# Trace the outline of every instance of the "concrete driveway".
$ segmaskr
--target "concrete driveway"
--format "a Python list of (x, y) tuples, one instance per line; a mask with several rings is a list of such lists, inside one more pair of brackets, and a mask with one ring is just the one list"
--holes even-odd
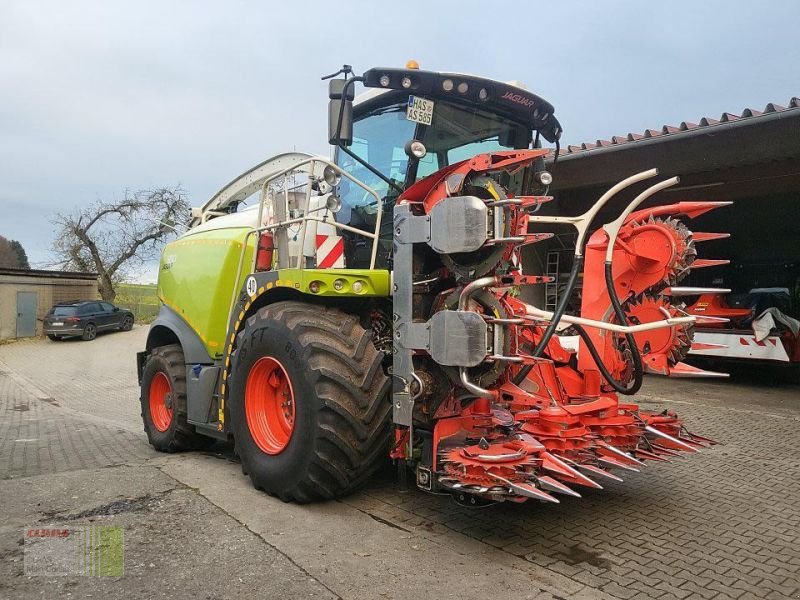
[[(141, 429), (134, 352), (143, 347), (147, 329), (138, 326), (131, 333), (107, 334), (90, 343), (26, 341), (0, 347), (0, 598), (64, 597), (207, 598), (261, 597), (420, 598), (800, 598), (800, 461), (796, 449), (800, 439), (800, 388), (753, 372), (722, 383), (649, 379), (639, 400), (646, 407), (665, 406), (684, 414), (694, 430), (724, 442), (712, 450), (667, 464), (653, 465), (600, 492), (587, 491), (582, 499), (565, 498), (556, 508), (532, 503), (473, 510), (457, 507), (449, 498), (398, 489), (390, 472), (376, 478), (364, 491), (340, 501), (304, 506), (286, 504), (253, 490), (225, 445), (206, 453), (163, 455), (151, 450)], [(125, 526), (125, 575), (121, 577), (25, 577), (22, 568), (22, 528), (64, 523), (112, 524)]]

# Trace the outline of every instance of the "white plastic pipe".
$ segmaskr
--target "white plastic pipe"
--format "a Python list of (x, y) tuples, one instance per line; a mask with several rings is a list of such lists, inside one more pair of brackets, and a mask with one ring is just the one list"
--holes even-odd
[[(636, 325), (625, 326), (566, 314), (561, 317), (561, 321), (574, 324), (620, 333), (637, 333), (639, 332), (694, 323), (696, 319), (692, 316), (670, 318), (663, 320)], [(554, 315), (552, 312), (542, 310), (530, 305), (526, 305), (526, 314), (538, 320), (551, 321)]]

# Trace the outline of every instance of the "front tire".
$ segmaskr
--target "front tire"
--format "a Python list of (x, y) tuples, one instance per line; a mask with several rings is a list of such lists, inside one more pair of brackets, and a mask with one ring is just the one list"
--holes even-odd
[(255, 487), (286, 501), (308, 502), (316, 499), (340, 497), (354, 490), (378, 469), (388, 454), (390, 431), (389, 380), (382, 368), (383, 355), (374, 347), (371, 334), (360, 325), (358, 318), (338, 310), (294, 301), (285, 301), (264, 307), (248, 319), (238, 336), (230, 382), (229, 411), (237, 452)]
[(129, 331), (133, 328), (134, 318), (130, 315), (125, 317), (121, 325), (120, 330), (123, 331)]
[(142, 419), (149, 442), (156, 450), (169, 453), (203, 448), (212, 444), (214, 440), (196, 432), (193, 426), (187, 422), (187, 395), (185, 359), (180, 345), (172, 344), (155, 348), (148, 357), (142, 374), (140, 398)]

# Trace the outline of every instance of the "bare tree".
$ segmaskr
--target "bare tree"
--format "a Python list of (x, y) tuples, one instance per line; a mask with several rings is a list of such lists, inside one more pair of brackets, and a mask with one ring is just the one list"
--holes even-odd
[(157, 257), (161, 246), (174, 231), (173, 224), (187, 222), (189, 214), (189, 206), (182, 188), (177, 187), (142, 190), (134, 193), (126, 192), (122, 200), (114, 202), (99, 201), (91, 205), (68, 214), (58, 214), (52, 222), (58, 227), (52, 249), (57, 258), (53, 266), (68, 270), (93, 271), (98, 273), (100, 294), (104, 300), (113, 301), (116, 295), (115, 285), (124, 279), (132, 270)]

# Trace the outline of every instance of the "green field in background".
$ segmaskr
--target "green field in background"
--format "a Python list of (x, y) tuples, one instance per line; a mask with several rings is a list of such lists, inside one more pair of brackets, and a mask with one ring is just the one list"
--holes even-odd
[(159, 308), (159, 304), (157, 296), (157, 286), (154, 284), (118, 284), (116, 287), (117, 296), (116, 294), (115, 304), (123, 308), (130, 310), (134, 313), (136, 322), (145, 323), (152, 321), (158, 313)]

